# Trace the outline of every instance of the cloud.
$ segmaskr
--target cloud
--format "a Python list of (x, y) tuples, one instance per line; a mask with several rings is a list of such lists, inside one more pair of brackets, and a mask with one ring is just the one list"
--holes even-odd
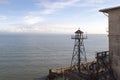
[[(0, 27), (0, 32), (6, 32), (21, 33), (35, 33), (50, 34), (74, 34), (74, 33), (79, 27), (82, 31), (86, 32), (87, 30), (87, 33), (95, 33), (93, 34), (98, 33), (105, 34), (106, 32), (104, 24), (103, 23), (101, 28), (101, 24), (98, 22), (97, 21), (95, 25), (95, 23), (82, 24), (59, 24), (55, 23), (57, 24), (53, 23), (54, 24), (50, 23), (37, 23), (32, 25), (22, 24), (11, 24), (7, 26)], [(89, 27), (90, 25), (92, 27)], [(89, 24), (89, 26), (87, 25)]]
[(42, 17), (29, 15), (30, 16), (25, 16), (24, 19), (24, 23), (30, 25), (32, 25), (43, 21), (43, 18)]
[(32, 25), (22, 24), (13, 24), (5, 25), (0, 27), (0, 32), (6, 32), (21, 33), (35, 33), (50, 34), (65, 34), (72, 33), (73, 30), (74, 32), (75, 26), (68, 24), (55, 24), (47, 23), (49, 24), (45, 23), (37, 23)]
[(78, 0), (65, 0), (61, 1), (53, 2), (48, 1), (40, 2), (39, 5), (42, 5), (45, 9), (41, 12), (44, 14), (51, 14), (57, 10), (63, 8), (71, 6), (80, 1)]
[(5, 16), (0, 16), (0, 20), (6, 20), (8, 18)]
[[(104, 0), (88, 0), (90, 1), (86, 0), (52, 0), (54, 1), (50, 0), (38, 0), (42, 2), (39, 3), (40, 8), (42, 5), (42, 14), (40, 14), (40, 10), (35, 11), (39, 14), (35, 14), (33, 15), (32, 13), (27, 15), (27, 16), (22, 17), (21, 24), (17, 24), (17, 23), (6, 26), (0, 27), (0, 31), (11, 32), (21, 32), (36, 33), (73, 33), (76, 29), (80, 28), (77, 26), (79, 25), (75, 26), (76, 24), (73, 23), (69, 24), (59, 24), (59, 22), (55, 24), (48, 24), (48, 22), (44, 22), (44, 18), (45, 15), (50, 14), (54, 14), (54, 12), (58, 11), (56, 10), (72, 7), (78, 7), (78, 8), (82, 7), (86, 7), (98, 5), (95, 3), (100, 3), (100, 4), (104, 2)], [(82, 28), (83, 31), (88, 31), (88, 33), (94, 33), (92, 32), (98, 33), (100, 31), (98, 27), (96, 29), (96, 26), (97, 26), (101, 24), (97, 24), (91, 25), (90, 23), (88, 24), (85, 23), (87, 22), (83, 23), (84, 25), (79, 24), (81, 25), (79, 26), (87, 26), (86, 28)], [(0, 16), (0, 20), (4, 20), (8, 18), (4, 16)], [(97, 31), (91, 31), (91, 29), (91, 27), (88, 26), (93, 26), (95, 26), (95, 27), (92, 27), (93, 30), (94, 29)], [(0, 0), (0, 4), (3, 1), (5, 0)], [(104, 29), (100, 27), (102, 26), (99, 26), (101, 29), (102, 30)], [(92, 7), (91, 9), (93, 9)], [(87, 8), (86, 10), (88, 10)], [(46, 18), (48, 16), (45, 17)], [(20, 21), (19, 19), (18, 21)], [(95, 21), (94, 23), (96, 23)], [(101, 25), (103, 26), (105, 25)]]
[[(37, 2), (37, 5), (43, 7), (43, 11), (40, 12), (43, 14), (52, 14), (57, 11), (57, 10), (66, 8), (71, 7), (84, 7), (95, 6), (99, 6), (97, 5), (106, 2), (103, 0), (55, 0), (57, 1), (43, 0), (45, 1), (37, 0), (40, 2)], [(110, 0), (105, 0), (108, 1)]]
[(0, 4), (5, 4), (10, 2), (7, 0), (0, 0)]
[(103, 0), (89, 0), (89, 2), (94, 3), (103, 3), (105, 1)]

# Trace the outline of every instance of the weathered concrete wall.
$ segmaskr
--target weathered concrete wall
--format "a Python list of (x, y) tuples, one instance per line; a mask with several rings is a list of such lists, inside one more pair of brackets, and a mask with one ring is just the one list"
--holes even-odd
[(116, 9), (118, 10), (113, 10), (109, 12), (108, 11), (109, 17), (109, 46), (110, 56), (110, 60), (112, 67), (114, 71), (115, 76), (116, 74), (117, 80), (120, 80), (120, 9)]

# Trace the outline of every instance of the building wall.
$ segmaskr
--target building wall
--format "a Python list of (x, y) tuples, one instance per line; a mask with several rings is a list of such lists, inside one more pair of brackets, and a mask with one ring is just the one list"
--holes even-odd
[(109, 44), (110, 58), (111, 65), (114, 71), (115, 76), (116, 74), (117, 80), (120, 80), (120, 9), (116, 9), (118, 10), (113, 10), (109, 12), (108, 11), (109, 17)]

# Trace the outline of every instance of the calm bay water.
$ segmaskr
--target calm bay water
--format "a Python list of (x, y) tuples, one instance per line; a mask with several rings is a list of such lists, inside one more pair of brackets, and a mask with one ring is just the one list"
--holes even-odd
[[(48, 35), (30, 34), (1, 34), (0, 37), (0, 80), (35, 80), (47, 75), (49, 70), (49, 69), (56, 68), (64, 67), (65, 66), (69, 66), (70, 64), (72, 53), (74, 42), (74, 40), (71, 40), (71, 35)], [(86, 50), (87, 54), (89, 60), (93, 60), (96, 52), (99, 51), (109, 50), (108, 49), (108, 42), (107, 35), (88, 35), (88, 39), (84, 41), (85, 43)]]

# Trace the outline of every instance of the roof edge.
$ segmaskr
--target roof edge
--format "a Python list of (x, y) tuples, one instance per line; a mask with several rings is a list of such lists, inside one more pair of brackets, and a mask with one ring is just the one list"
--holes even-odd
[(103, 12), (108, 13), (108, 12), (113, 10), (120, 9), (120, 6), (115, 7), (107, 8), (99, 10), (99, 12)]

